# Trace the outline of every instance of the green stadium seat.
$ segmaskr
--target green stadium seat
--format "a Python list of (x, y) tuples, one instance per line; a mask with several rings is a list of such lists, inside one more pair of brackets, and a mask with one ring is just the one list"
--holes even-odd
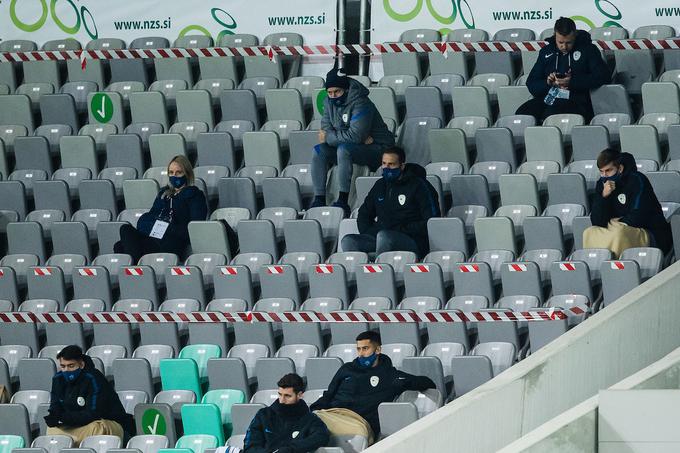
[(221, 350), (220, 346), (212, 344), (192, 344), (184, 347), (180, 352), (178, 357), (184, 359), (193, 359), (197, 364), (199, 375), (202, 381), (207, 380), (207, 363), (209, 359), (221, 357)]
[[(205, 449), (215, 448), (225, 443), (218, 444), (218, 440), (215, 436), (207, 435), (195, 434), (193, 435), (185, 435), (180, 438), (175, 445), (176, 449), (188, 450), (194, 453), (204, 453)], [(177, 453), (181, 452), (173, 452)]]
[(198, 402), (202, 397), (202, 392), (197, 363), (192, 359), (182, 358), (176, 359), (164, 359), (160, 361), (160, 370), (162, 390), (190, 390), (194, 392)]
[(234, 404), (239, 404), (246, 403), (245, 393), (240, 390), (232, 389), (219, 389), (209, 391), (204, 395), (201, 402), (204, 404), (213, 404), (217, 406), (221, 413), (221, 417), (225, 435), (227, 438), (231, 436), (233, 429), (231, 418), (231, 409)]
[(23, 437), (15, 435), (0, 435), (0, 453), (10, 453), (15, 448), (24, 448), (25, 444)]
[(220, 412), (220, 408), (214, 404), (184, 404), (181, 409), (181, 417), (185, 436), (190, 435), (208, 435), (216, 437), (220, 445), (223, 445), (225, 438), (222, 421), (222, 416)]

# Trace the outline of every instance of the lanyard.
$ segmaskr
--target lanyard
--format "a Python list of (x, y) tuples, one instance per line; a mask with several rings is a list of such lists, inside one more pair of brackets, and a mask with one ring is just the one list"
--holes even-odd
[[(559, 59), (561, 52), (557, 51), (556, 56), (555, 72), (558, 72), (558, 65)], [(568, 58), (568, 71), (566, 72), (570, 71), (571, 67), (571, 52), (570, 52), (567, 54)]]

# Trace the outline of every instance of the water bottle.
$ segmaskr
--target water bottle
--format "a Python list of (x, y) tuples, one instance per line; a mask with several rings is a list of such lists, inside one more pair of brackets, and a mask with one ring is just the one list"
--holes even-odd
[(556, 87), (552, 87), (544, 99), (544, 103), (547, 105), (553, 105), (559, 93), (559, 89)]

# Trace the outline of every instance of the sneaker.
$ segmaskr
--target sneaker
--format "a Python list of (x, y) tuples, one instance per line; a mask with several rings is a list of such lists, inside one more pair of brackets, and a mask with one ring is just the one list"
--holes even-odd
[(351, 210), (349, 205), (340, 201), (337, 201), (332, 204), (332, 207), (339, 207), (343, 209), (345, 218), (349, 218), (351, 214)]
[(314, 197), (314, 198), (310, 204), (308, 208), (324, 207), (326, 206), (325, 199), (325, 197)]

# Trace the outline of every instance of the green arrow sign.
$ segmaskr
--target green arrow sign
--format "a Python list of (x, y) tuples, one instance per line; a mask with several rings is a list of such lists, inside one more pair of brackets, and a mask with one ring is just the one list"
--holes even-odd
[(92, 114), (95, 120), (100, 123), (108, 123), (111, 119), (113, 115), (113, 103), (109, 95), (105, 93), (95, 93), (92, 98), (90, 106)]
[(165, 435), (167, 430), (166, 422), (162, 414), (158, 410), (154, 409), (149, 409), (144, 412), (142, 419), (142, 427), (144, 434), (157, 435)]

